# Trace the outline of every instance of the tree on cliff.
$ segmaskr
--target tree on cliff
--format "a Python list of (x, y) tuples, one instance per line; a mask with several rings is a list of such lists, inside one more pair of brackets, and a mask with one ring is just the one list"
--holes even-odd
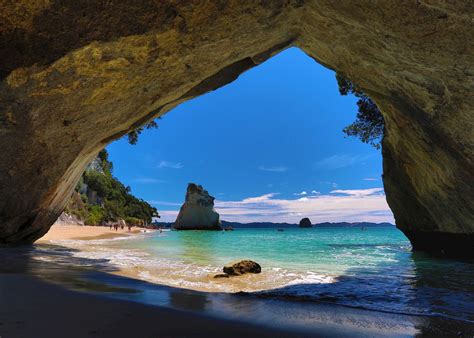
[[(147, 202), (132, 195), (130, 187), (124, 185), (116, 178), (112, 174), (113, 164), (109, 161), (107, 152), (104, 148), (98, 155), (97, 159), (93, 162), (98, 165), (90, 165), (83, 174), (74, 194), (66, 208), (66, 212), (74, 214), (83, 220), (86, 224), (97, 225), (107, 221), (115, 221), (121, 218), (125, 219), (130, 224), (137, 225), (151, 222), (153, 217), (159, 217), (157, 209), (152, 206)], [(79, 196), (83, 203), (76, 203)]]
[(351, 94), (355, 95), (358, 99), (357, 103), (358, 109), (356, 120), (351, 124), (345, 127), (343, 131), (346, 135), (358, 137), (363, 142), (371, 145), (378, 149), (381, 147), (381, 142), (384, 132), (384, 118), (376, 104), (356, 85), (341, 75), (336, 73), (336, 78), (338, 83), (340, 94), (345, 95)]
[[(381, 142), (384, 132), (384, 118), (376, 104), (355, 84), (337, 72), (336, 77), (338, 84), (340, 95), (346, 95), (351, 94), (355, 95), (358, 99), (357, 103), (358, 109), (356, 120), (351, 124), (345, 127), (343, 131), (346, 135), (358, 137), (363, 142), (371, 145), (378, 149), (381, 147)], [(138, 128), (130, 132), (126, 135), (130, 144), (135, 145), (138, 141), (139, 135), (146, 129), (158, 128), (158, 124), (155, 119)], [(161, 120), (161, 117), (156, 118)]]
[[(158, 128), (158, 124), (157, 124), (156, 120), (154, 120), (147, 123), (143, 126), (136, 129), (132, 131), (127, 134), (128, 141), (131, 145), (135, 145), (138, 141), (138, 138), (144, 129), (147, 129)], [(161, 117), (156, 118), (159, 119), (161, 119)]]

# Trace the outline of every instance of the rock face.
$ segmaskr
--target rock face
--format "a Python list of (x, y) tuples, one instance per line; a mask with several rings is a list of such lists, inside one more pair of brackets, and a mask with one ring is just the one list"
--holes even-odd
[(253, 261), (249, 260), (241, 260), (243, 261), (238, 261), (227, 264), (223, 269), (223, 272), (231, 276), (241, 275), (249, 273), (254, 273), (256, 274), (261, 273), (261, 266), (257, 263)]
[(388, 202), (394, 213), (397, 225), (410, 239), (415, 250), (431, 251), (466, 257), (474, 255), (474, 169), (473, 96), (474, 55), (471, 42), (474, 31), (472, 23), (473, 5), (469, 1), (413, 0), (389, 1), (302, 1), (298, 0), (250, 1), (70, 1), (41, 1), (19, 0), (0, 3), (0, 150), (0, 245), (31, 243), (45, 233), (60, 214), (83, 170), (98, 151), (112, 141), (183, 102), (231, 82), (243, 72), (259, 64), (289, 46), (297, 46), (317, 61), (337, 71), (360, 86), (380, 107), (386, 122), (386, 135), (383, 141), (384, 184)]
[(63, 212), (56, 221), (55, 224), (62, 225), (79, 225), (84, 226), (84, 222), (78, 217), (74, 215), (65, 213)]
[(210, 196), (208, 192), (201, 186), (193, 183), (189, 183), (187, 189), (185, 201), (180, 210), (173, 227), (178, 230), (222, 230), (220, 223), (219, 214), (214, 209), (214, 197)]
[(312, 224), (309, 218), (304, 218), (302, 219), (301, 219), (299, 223), (299, 227), (304, 228), (308, 228), (312, 227)]

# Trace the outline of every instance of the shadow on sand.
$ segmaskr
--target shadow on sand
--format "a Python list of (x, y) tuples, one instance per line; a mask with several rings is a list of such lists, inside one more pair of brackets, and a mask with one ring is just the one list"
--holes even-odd
[[(200, 313), (284, 328), (308, 330), (321, 327), (330, 330), (339, 325), (348, 326), (356, 336), (359, 328), (363, 334), (368, 329), (378, 333), (397, 332), (403, 334), (421, 336), (446, 335), (471, 336), (474, 332), (474, 308), (474, 283), (471, 278), (474, 274), (474, 264), (434, 259), (421, 255), (413, 255), (411, 263), (401, 270), (389, 270), (383, 267), (369, 269), (362, 267), (348, 271), (347, 275), (341, 276), (332, 284), (299, 284), (260, 292), (231, 294), (223, 293), (209, 293), (158, 285), (130, 278), (114, 275), (119, 270), (106, 259), (79, 258), (73, 255), (77, 250), (56, 245), (42, 245), (0, 250), (1, 267), (0, 274), (26, 274), (69, 289), (147, 304)], [(386, 290), (392, 286), (382, 279), (388, 273), (395, 282), (392, 290)], [(398, 311), (393, 312), (394, 304), (399, 304)], [(375, 310), (368, 311), (361, 308)]]

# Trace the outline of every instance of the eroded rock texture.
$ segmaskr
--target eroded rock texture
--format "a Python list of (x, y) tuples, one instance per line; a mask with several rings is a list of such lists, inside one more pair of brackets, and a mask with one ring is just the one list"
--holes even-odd
[(38, 1), (21, 0), (0, 2), (0, 150), (0, 243), (6, 245), (32, 242), (44, 234), (60, 213), (82, 171), (99, 150), (108, 143), (156, 116), (163, 114), (182, 102), (224, 85), (246, 70), (259, 64), (288, 46), (295, 45), (319, 62), (339, 72), (360, 86), (381, 107), (386, 123), (386, 136), (383, 143), (385, 190), (399, 228), (407, 234), (416, 249), (445, 252), (465, 256), (474, 256), (473, 157), (473, 21), (473, 4), (466, 1), (447, 2), (439, 0), (401, 1), (315, 1), (293, 0), (251, 1), (145, 1)]
[(214, 208), (214, 202), (215, 198), (208, 193), (202, 186), (189, 182), (185, 198), (185, 202), (181, 207), (178, 215), (173, 227), (178, 230), (222, 230), (219, 215)]

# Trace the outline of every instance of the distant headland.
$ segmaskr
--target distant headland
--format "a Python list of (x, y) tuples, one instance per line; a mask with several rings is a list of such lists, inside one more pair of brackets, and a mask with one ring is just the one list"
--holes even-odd
[[(288, 223), (266, 222), (252, 222), (248, 223), (232, 222), (222, 220), (221, 225), (225, 228), (230, 226), (235, 229), (244, 228), (299, 228), (299, 223)], [(379, 227), (383, 226), (388, 227), (395, 227), (395, 225), (387, 222), (382, 223), (364, 222), (324, 222), (313, 224), (312, 228), (320, 228), (339, 227), (343, 228), (358, 227), (364, 228), (373, 227)], [(172, 222), (154, 222), (153, 224), (157, 227), (172, 227), (174, 223)]]

